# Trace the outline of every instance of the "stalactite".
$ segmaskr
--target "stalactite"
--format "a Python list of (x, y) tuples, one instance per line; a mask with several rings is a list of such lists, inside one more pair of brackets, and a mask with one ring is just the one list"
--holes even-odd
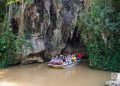
[(12, 17), (12, 5), (9, 5), (9, 11), (8, 22), (10, 22)]
[(21, 0), (20, 13), (20, 18), (19, 31), (19, 35), (22, 36), (23, 36), (24, 32), (24, 11), (26, 7), (25, 3), (24, 5), (24, 0)]
[(55, 0), (51, 0), (50, 3), (50, 18), (51, 22), (55, 27), (56, 28), (57, 15), (57, 11), (56, 7)]
[(62, 41), (62, 37), (61, 30), (59, 29), (55, 29), (54, 32), (53, 36), (52, 40), (53, 38), (52, 44), (53, 42), (54, 47), (57, 47), (60, 43)]

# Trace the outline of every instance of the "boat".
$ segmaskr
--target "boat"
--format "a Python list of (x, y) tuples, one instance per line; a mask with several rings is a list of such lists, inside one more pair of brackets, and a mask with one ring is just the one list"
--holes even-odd
[(63, 69), (67, 68), (72, 67), (78, 64), (80, 62), (74, 62), (70, 64), (67, 64), (58, 65), (52, 64), (48, 64), (48, 66), (52, 68)]
[[(67, 56), (63, 56), (63, 55), (57, 56), (55, 58), (51, 59), (51, 61), (49, 61), (48, 66), (52, 68), (60, 68), (60, 69), (64, 69), (64, 68), (72, 67), (76, 65), (79, 63), (82, 56), (82, 54), (80, 54), (81, 55), (76, 57), (75, 54), (70, 55), (69, 53)], [(77, 58), (80, 57), (80, 58)], [(78, 55), (79, 55), (79, 54)]]

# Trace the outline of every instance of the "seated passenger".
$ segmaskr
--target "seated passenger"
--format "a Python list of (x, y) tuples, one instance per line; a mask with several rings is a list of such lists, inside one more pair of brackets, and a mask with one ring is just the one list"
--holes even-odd
[(72, 62), (72, 55), (70, 54), (66, 56), (68, 57), (67, 58), (68, 64), (71, 64)]
[(72, 55), (72, 62), (77, 62), (77, 60), (75, 55)]
[(83, 56), (83, 54), (82, 53), (78, 53), (77, 56), (77, 61), (80, 61)]
[(66, 56), (63, 56), (63, 62), (66, 62)]

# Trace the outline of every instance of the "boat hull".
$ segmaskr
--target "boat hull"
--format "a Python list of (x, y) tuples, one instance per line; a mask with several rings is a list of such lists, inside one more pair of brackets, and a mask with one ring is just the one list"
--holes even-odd
[(48, 64), (49, 67), (54, 68), (62, 69), (72, 67), (78, 64), (78, 62), (74, 63), (73, 63), (66, 65), (58, 65)]

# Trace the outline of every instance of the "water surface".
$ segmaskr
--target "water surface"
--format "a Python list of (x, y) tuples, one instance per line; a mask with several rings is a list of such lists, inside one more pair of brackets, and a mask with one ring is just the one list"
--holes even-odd
[(53, 69), (48, 67), (47, 64), (37, 64), (27, 65), (23, 65), (12, 67), (5, 69), (0, 69), (0, 86), (104, 86), (105, 81), (110, 79), (110, 72), (108, 72), (97, 70), (93, 70), (88, 67), (87, 67), (85, 63), (83, 63), (81, 64), (71, 68), (63, 69)]

